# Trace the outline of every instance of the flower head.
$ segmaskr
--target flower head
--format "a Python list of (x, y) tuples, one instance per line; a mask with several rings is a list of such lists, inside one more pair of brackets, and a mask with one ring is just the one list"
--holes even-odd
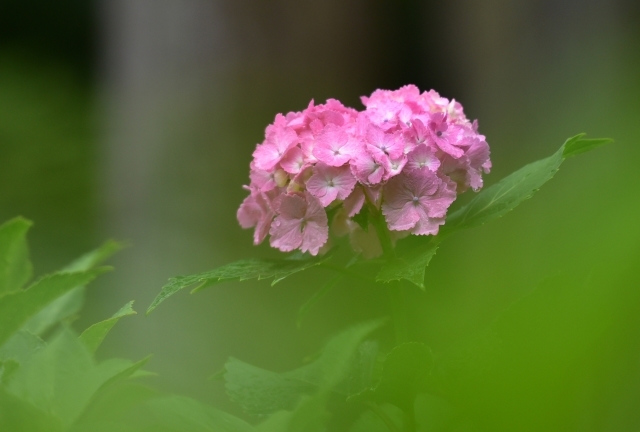
[(458, 101), (446, 99), (433, 90), (421, 93), (416, 86), (409, 85), (396, 90), (377, 90), (369, 97), (362, 98), (365, 109), (359, 112), (332, 98), (323, 104), (310, 103), (303, 111), (277, 115), (273, 123), (266, 128), (265, 139), (254, 151), (251, 165), (249, 195), (240, 206), (237, 216), (242, 228), (255, 228), (254, 243), (260, 243), (269, 233), (271, 246), (286, 252), (298, 249), (316, 256), (329, 239), (329, 225), (326, 208), (333, 208), (332, 235), (348, 234), (354, 248), (367, 258), (382, 253), (375, 229), (364, 230), (361, 225), (367, 218), (361, 212), (381, 212), (394, 239), (409, 235), (435, 235), (445, 220), (448, 209), (458, 194), (468, 189), (479, 190), (483, 185), (482, 175), (489, 172), (491, 165), (489, 148), (484, 136), (479, 134), (477, 122), (469, 122)]

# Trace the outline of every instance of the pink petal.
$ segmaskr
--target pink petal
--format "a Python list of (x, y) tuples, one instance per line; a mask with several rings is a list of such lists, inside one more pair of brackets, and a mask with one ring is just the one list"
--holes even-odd
[(270, 229), (271, 236), (270, 241), (271, 246), (276, 248), (284, 252), (288, 252), (297, 249), (302, 243), (302, 238), (301, 221), (297, 219), (286, 219), (279, 215), (273, 222)]
[(413, 170), (427, 169), (435, 172), (440, 166), (440, 161), (433, 150), (426, 145), (423, 144), (416, 147), (413, 151), (408, 154), (408, 159), (407, 168)]
[(324, 206), (328, 206), (335, 198), (344, 199), (350, 194), (356, 184), (356, 180), (351, 173), (349, 166), (336, 167), (328, 166), (320, 161), (314, 168), (314, 173), (307, 182), (307, 190), (313, 195), (319, 199), (320, 203)]
[(284, 155), (280, 162), (280, 166), (289, 174), (295, 174), (299, 173), (305, 164), (305, 160), (303, 152), (300, 148), (296, 146), (289, 149)]
[(353, 161), (351, 165), (352, 172), (361, 183), (366, 184), (376, 184), (381, 182), (384, 174), (384, 167), (367, 152), (360, 152)]
[(284, 195), (279, 202), (276, 209), (279, 215), (287, 219), (302, 219), (305, 215), (307, 205), (304, 198), (302, 196), (294, 194), (295, 195)]

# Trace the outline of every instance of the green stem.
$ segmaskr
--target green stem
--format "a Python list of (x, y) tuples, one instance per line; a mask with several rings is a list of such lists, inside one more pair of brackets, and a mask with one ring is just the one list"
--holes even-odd
[(369, 408), (383, 421), (391, 432), (401, 432), (400, 430), (380, 407), (376, 404), (372, 402), (368, 403)]
[(408, 327), (405, 300), (401, 285), (397, 283), (392, 283), (386, 288), (389, 295), (393, 322), (395, 329), (396, 344), (399, 345), (403, 343), (409, 342)]
[(376, 209), (371, 206), (370, 212), (372, 216), (371, 215), (371, 220), (376, 230), (381, 246), (383, 250), (384, 257), (388, 260), (394, 259), (396, 256), (392, 241), (384, 217), (380, 211)]

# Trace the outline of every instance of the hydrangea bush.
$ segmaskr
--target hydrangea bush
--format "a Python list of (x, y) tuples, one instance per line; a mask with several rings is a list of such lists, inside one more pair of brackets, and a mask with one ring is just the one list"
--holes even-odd
[[(457, 195), (470, 188), (476, 191), (483, 186), (482, 174), (490, 171), (489, 147), (483, 135), (479, 134), (477, 121), (468, 121), (459, 102), (446, 99), (433, 90), (421, 93), (416, 86), (409, 85), (394, 91), (377, 90), (369, 97), (361, 97), (366, 109), (359, 112), (333, 99), (319, 105), (313, 102), (303, 111), (276, 115), (274, 122), (265, 129), (265, 140), (254, 150), (250, 174), (249, 195), (240, 206), (237, 216), (242, 228), (254, 228), (254, 243), (259, 244), (270, 234), (270, 245), (284, 252), (298, 249), (316, 255), (329, 246), (330, 231), (337, 236), (349, 235), (354, 248), (370, 258), (382, 254), (382, 248), (373, 229), (369, 235), (369, 220), (357, 217), (365, 212), (375, 215), (381, 212), (394, 240), (409, 235), (436, 235)], [(326, 211), (338, 208), (332, 216), (330, 221)]]
[[(96, 360), (94, 354), (113, 326), (123, 317), (135, 314), (130, 301), (112, 316), (77, 333), (69, 326), (83, 304), (85, 285), (107, 269), (98, 265), (122, 246), (111, 241), (58, 272), (33, 280), (26, 242), (30, 222), (19, 217), (0, 226), (0, 430), (38, 432), (152, 431), (209, 432), (426, 432), (502, 430), (569, 430), (537, 414), (535, 408), (549, 402), (549, 387), (537, 386), (538, 381), (553, 384), (577, 363), (575, 346), (586, 345), (600, 330), (585, 304), (576, 304), (577, 292), (556, 296), (565, 286), (543, 286), (502, 315), (478, 338), (434, 355), (424, 342), (417, 340), (406, 316), (405, 291), (424, 287), (425, 271), (440, 243), (453, 233), (499, 218), (527, 199), (552, 177), (566, 159), (608, 143), (609, 139), (586, 139), (583, 133), (567, 139), (553, 155), (526, 166), (484, 189), (482, 175), (490, 171), (489, 147), (476, 122), (468, 121), (460, 104), (431, 91), (422, 93), (413, 85), (395, 91), (379, 90), (362, 99), (365, 109), (359, 112), (333, 100), (285, 115), (278, 114), (254, 152), (247, 195), (236, 214), (242, 227), (254, 229), (254, 244), (269, 238), (270, 245), (289, 254), (279, 259), (245, 259), (206, 272), (170, 279), (147, 310), (148, 314), (169, 297), (188, 286), (196, 291), (228, 280), (271, 279), (274, 284), (294, 274), (320, 267), (335, 273), (298, 311), (298, 325), (313, 305), (342, 279), (355, 279), (387, 289), (395, 343), (375, 338), (388, 322), (386, 317), (353, 325), (330, 339), (320, 354), (294, 370), (273, 373), (231, 357), (219, 374), (229, 396), (246, 414), (242, 419), (190, 398), (161, 393), (137, 381), (151, 374), (145, 370), (148, 357), (135, 362), (120, 359)], [(470, 188), (478, 192), (466, 205), (450, 210), (458, 194)], [(523, 423), (512, 411), (532, 408), (534, 414)], [(551, 344), (540, 343), (540, 329), (553, 329)], [(567, 320), (565, 311), (578, 309), (580, 321)], [(537, 307), (550, 299), (556, 303), (548, 310)], [(534, 404), (521, 395), (541, 394)], [(342, 248), (342, 237), (347, 235), (352, 248)], [(576, 423), (582, 427), (585, 417), (581, 412)], [(540, 369), (540, 365), (551, 363), (555, 369)], [(535, 377), (534, 385), (523, 376)]]

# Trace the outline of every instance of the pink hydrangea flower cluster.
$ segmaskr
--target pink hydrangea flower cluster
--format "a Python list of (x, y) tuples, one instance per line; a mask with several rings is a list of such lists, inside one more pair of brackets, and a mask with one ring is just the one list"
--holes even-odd
[(312, 101), (304, 111), (277, 115), (274, 122), (267, 127), (264, 142), (257, 145), (250, 167), (250, 185), (245, 187), (250, 193), (238, 210), (237, 217), (243, 229), (255, 227), (254, 243), (259, 245), (269, 234), (271, 246), (285, 252), (299, 249), (315, 256), (329, 242), (329, 222), (326, 210), (334, 209), (331, 225), (334, 235), (350, 234), (353, 247), (367, 256), (379, 255), (381, 251), (375, 230), (363, 228), (352, 219), (367, 206), (367, 211), (381, 213), (394, 239), (408, 234), (435, 235), (444, 222), (448, 209), (458, 194), (469, 188), (477, 190), (483, 186), (482, 173), (488, 173), (491, 167), (489, 148), (484, 136), (479, 134), (476, 121), (470, 122), (465, 116), (460, 103), (442, 97), (433, 90), (421, 93), (416, 86), (408, 85), (394, 91), (377, 90), (369, 97), (361, 97), (366, 110), (356, 111), (331, 98), (325, 104), (315, 105)]

